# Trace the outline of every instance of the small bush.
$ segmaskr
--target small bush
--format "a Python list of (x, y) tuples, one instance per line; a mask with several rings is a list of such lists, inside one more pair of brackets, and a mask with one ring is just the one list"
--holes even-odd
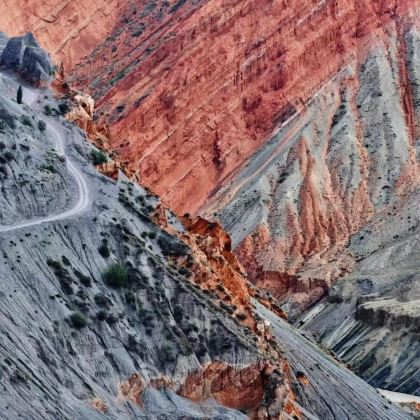
[(127, 291), (125, 294), (125, 299), (127, 304), (131, 306), (135, 306), (136, 302), (136, 297), (134, 293), (130, 291)]
[(241, 312), (236, 314), (236, 318), (241, 321), (245, 320), (247, 317), (246, 313)]
[(97, 294), (94, 296), (94, 300), (97, 305), (101, 307), (106, 307), (110, 304), (110, 300), (105, 296), (102, 294)]
[(108, 258), (110, 255), (110, 251), (106, 243), (103, 243), (98, 249), (98, 251), (103, 258)]
[(65, 115), (69, 111), (69, 107), (67, 103), (65, 102), (61, 102), (59, 105), (59, 110), (61, 115)]
[(10, 151), (6, 151), (4, 154), (4, 158), (8, 161), (14, 160), (15, 156)]
[(56, 171), (53, 165), (51, 164), (44, 164), (40, 166), (39, 169), (45, 171), (53, 173), (57, 172)]
[(38, 122), (38, 129), (42, 132), (44, 132), (46, 128), (46, 123), (44, 121), (40, 120)]
[(78, 312), (76, 312), (72, 314), (69, 319), (70, 323), (71, 326), (76, 329), (81, 329), (87, 326), (87, 321), (86, 317), (82, 314)]
[(91, 153), (91, 158), (94, 164), (95, 165), (99, 165), (107, 162), (108, 160), (107, 156), (101, 151), (96, 150), (92, 150)]
[(106, 283), (111, 287), (115, 288), (119, 288), (127, 286), (128, 282), (128, 276), (127, 269), (121, 264), (117, 263), (112, 265), (108, 268), (104, 274)]
[(21, 121), (25, 126), (32, 127), (33, 127), (32, 121), (31, 121), (30, 117), (26, 116), (28, 115), (24, 115), (21, 117)]
[(51, 116), (52, 114), (52, 110), (50, 106), (49, 105), (45, 105), (44, 108), (44, 114), (47, 116)]
[(181, 305), (176, 305), (174, 308), (174, 319), (178, 322), (180, 322), (183, 318), (184, 314), (184, 310)]
[(60, 262), (55, 260), (49, 259), (47, 261), (47, 265), (57, 271), (62, 270), (63, 267), (62, 266)]
[(102, 321), (101, 322), (106, 320), (107, 316), (107, 312), (105, 310), (101, 310), (97, 312), (96, 317), (98, 321)]
[(148, 232), (148, 237), (151, 239), (155, 239), (157, 235), (156, 232), (152, 231)]
[(79, 279), (81, 284), (87, 287), (91, 287), (91, 280), (89, 276), (87, 276), (76, 269), (73, 270), (78, 279)]

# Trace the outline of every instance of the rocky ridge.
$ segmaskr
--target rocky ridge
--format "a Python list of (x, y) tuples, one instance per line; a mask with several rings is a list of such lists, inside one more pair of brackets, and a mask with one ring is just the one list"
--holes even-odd
[(52, 79), (53, 69), (49, 56), (40, 46), (31, 33), (27, 33), (25, 36), (13, 37), (9, 39), (3, 34), (1, 35), (3, 44), (0, 60), (0, 65), (2, 68), (14, 70), (26, 81), (35, 86), (48, 86)]

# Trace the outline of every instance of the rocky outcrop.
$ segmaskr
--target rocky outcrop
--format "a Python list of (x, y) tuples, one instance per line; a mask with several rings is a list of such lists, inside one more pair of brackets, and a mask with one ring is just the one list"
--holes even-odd
[[(265, 146), (253, 156), (228, 186), (217, 193), (208, 213), (209, 217), (216, 210), (224, 228), (231, 234), (235, 251), (253, 280), (283, 296), (283, 303), (292, 317), (308, 307), (321, 298), (336, 279), (353, 271), (358, 258), (348, 251), (349, 238), (361, 231), (368, 221), (378, 215), (385, 225), (408, 192), (416, 188), (419, 180), (419, 162), (413, 127), (407, 123), (406, 80), (410, 88), (410, 98), (418, 97), (418, 74), (415, 64), (419, 49), (419, 31), (416, 25), (406, 25), (402, 36), (398, 24), (387, 25), (390, 37), (379, 36), (358, 51), (358, 55), (322, 88), (302, 112), (277, 132)], [(413, 116), (419, 113), (417, 100), (411, 99), (410, 106)], [(289, 288), (284, 289), (284, 279), (288, 279)]]
[(0, 65), (7, 69), (11, 69), (19, 73), (22, 78), (34, 86), (47, 86), (50, 82), (52, 78), (53, 70), (49, 55), (41, 48), (31, 32), (21, 37), (13, 37), (9, 39), (1, 54)]

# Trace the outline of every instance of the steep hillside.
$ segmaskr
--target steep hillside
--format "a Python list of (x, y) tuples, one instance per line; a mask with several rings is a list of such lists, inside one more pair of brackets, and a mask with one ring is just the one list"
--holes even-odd
[[(350, 236), (355, 233), (374, 215), (386, 207), (392, 197), (416, 184), (419, 176), (415, 142), (417, 138), (418, 73), (415, 66), (418, 50), (419, 8), (417, 2), (387, 0), (379, 3), (371, 1), (273, 2), (203, 1), (153, 2), (128, 0), (113, 5), (113, 11), (103, 23), (108, 29), (107, 37), (98, 30), (80, 54), (91, 52), (67, 76), (67, 81), (91, 93), (96, 100), (98, 122), (110, 126), (110, 148), (138, 179), (157, 193), (178, 213), (199, 213), (218, 218), (233, 237), (233, 244), (252, 279), (282, 297), (289, 296), (302, 310), (321, 297), (335, 279), (353, 268), (353, 259), (342, 252)], [(56, 6), (58, 20), (71, 16), (64, 6)], [(51, 35), (42, 38), (55, 51), (60, 43)], [(78, 8), (78, 13), (90, 22), (93, 11)], [(77, 45), (85, 39), (77, 32), (71, 39)], [(37, 30), (35, 23), (28, 21), (23, 26)], [(65, 50), (70, 57), (74, 48), (69, 45)], [(327, 263), (327, 267), (311, 270)]]
[[(66, 106), (52, 97), (48, 89), (23, 88), (23, 104), (14, 102), (18, 85), (15, 74), (0, 75), (0, 122), (2, 199), (12, 209), (0, 224), (0, 319), (0, 342), (1, 374), (0, 417), (7, 418), (55, 419), (60, 418), (217, 418), (242, 419), (248, 416), (259, 418), (339, 419), (343, 409), (361, 418), (366, 414), (373, 419), (407, 419), (411, 417), (388, 402), (373, 389), (339, 364), (333, 369), (337, 387), (330, 394), (337, 404), (331, 407), (324, 402), (317, 385), (316, 392), (303, 389), (310, 386), (287, 350), (293, 343), (277, 334), (288, 326), (281, 323), (282, 312), (271, 303), (273, 299), (250, 286), (230, 248), (230, 239), (216, 223), (210, 224), (203, 219), (186, 217), (182, 221), (161, 204), (157, 197), (120, 174), (116, 181), (101, 174), (92, 164), (106, 159), (86, 141), (83, 132), (60, 115)], [(330, 360), (319, 352), (317, 381), (322, 388), (330, 382)], [(302, 349), (308, 343), (294, 331)], [(277, 326), (272, 332), (268, 321), (263, 318), (270, 318)], [(250, 295), (255, 295), (264, 305), (255, 302)], [(312, 369), (306, 360), (302, 369)]]
[[(195, 239), (184, 238), (191, 248), (225, 279), (227, 289), (241, 291), (234, 304), (244, 305), (245, 324), (255, 328), (248, 294), (241, 283), (243, 273), (238, 263), (226, 270), (217, 258), (232, 262), (231, 245), (253, 284), (270, 291), (288, 314), (374, 385), (418, 394), (418, 315), (419, 283), (418, 272), (419, 138), (420, 75), (418, 69), (420, 53), (420, 2), (416, 0), (265, 1), (253, 2), (233, 0), (173, 1), (122, 0), (108, 5), (49, 2), (33, 14), (36, 5), (27, 0), (24, 5), (5, 1), (8, 13), (0, 13), (0, 29), (33, 30), (59, 61), (65, 60), (63, 89), (69, 84), (93, 95), (96, 101), (97, 137), (110, 134), (106, 146), (131, 177), (160, 195), (178, 214), (189, 213), (213, 220), (214, 225), (189, 217), (182, 220), (184, 228), (196, 229)], [(198, 282), (206, 287), (216, 287), (218, 279), (199, 272)], [(48, 214), (49, 198), (39, 208), (27, 210), (25, 214)], [(20, 203), (6, 202), (6, 219), (17, 208), (25, 210)], [(163, 207), (153, 217), (168, 231)], [(213, 234), (220, 231), (219, 221), (231, 236), (232, 242)], [(61, 188), (56, 200), (59, 207), (67, 204)], [(211, 252), (214, 246), (223, 245), (212, 260)], [(306, 315), (301, 314), (323, 298), (322, 302)], [(117, 176), (117, 164), (110, 169)], [(60, 185), (57, 175), (52, 185)]]

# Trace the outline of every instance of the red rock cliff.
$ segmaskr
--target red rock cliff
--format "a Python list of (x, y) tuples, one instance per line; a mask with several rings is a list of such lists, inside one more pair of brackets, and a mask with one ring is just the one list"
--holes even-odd
[[(129, 4), (111, 33), (112, 40), (104, 42), (72, 75), (73, 82), (89, 88), (97, 98), (102, 118), (112, 122), (112, 147), (120, 153), (121, 158), (129, 160), (132, 168), (147, 184), (178, 212), (195, 212), (205, 205), (207, 198), (220, 188), (240, 165), (267, 140), (274, 127), (302, 108), (308, 99), (367, 43), (375, 33), (382, 33), (384, 26), (396, 16), (403, 16), (413, 2), (389, 0), (380, 2), (359, 0), (310, 2), (301, 0), (245, 2), (236, 0), (203, 1), (195, 6), (186, 3), (177, 9), (158, 2), (154, 8), (143, 1)], [(127, 22), (123, 28), (120, 21)]]

